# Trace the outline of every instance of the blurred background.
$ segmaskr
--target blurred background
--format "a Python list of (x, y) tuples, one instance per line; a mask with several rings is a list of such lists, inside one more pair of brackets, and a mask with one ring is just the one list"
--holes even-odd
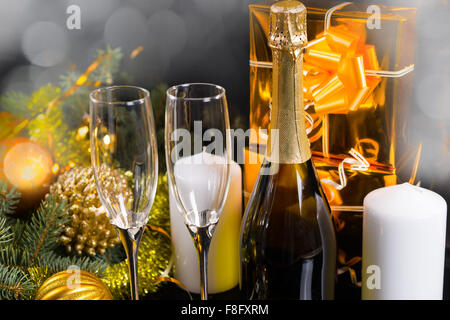
[[(121, 47), (124, 58), (120, 68), (121, 78), (125, 82), (151, 89), (161, 83), (171, 85), (186, 82), (210, 82), (226, 87), (230, 108), (232, 128), (248, 128), (249, 98), (249, 34), (248, 5), (260, 1), (238, 0), (81, 0), (0, 0), (0, 96), (12, 91), (22, 92), (27, 95), (49, 83), (57, 84), (61, 81), (60, 76), (71, 69), (85, 70), (95, 58), (98, 49)], [(450, 0), (384, 0), (362, 1), (358, 2), (417, 7), (416, 40), (410, 47), (415, 50), (414, 86), (412, 101), (412, 140), (423, 141), (423, 150), (418, 175), (421, 185), (440, 193), (450, 204), (450, 34)], [(70, 13), (65, 12), (70, 5), (78, 5), (81, 14), (80, 29), (69, 29), (67, 23)], [(446, 272), (445, 298), (450, 298), (449, 272)], [(450, 235), (447, 231), (447, 247), (450, 247)]]

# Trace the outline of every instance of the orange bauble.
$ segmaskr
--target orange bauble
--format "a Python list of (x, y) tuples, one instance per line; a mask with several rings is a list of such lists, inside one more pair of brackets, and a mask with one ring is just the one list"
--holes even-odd
[(35, 208), (43, 198), (48, 191), (49, 186), (53, 179), (52, 169), (53, 163), (51, 155), (47, 149), (37, 143), (25, 138), (12, 138), (0, 142), (0, 180), (6, 181), (9, 187), (15, 187), (17, 191), (21, 193), (21, 199), (18, 206), (17, 211), (19, 215), (27, 212)]

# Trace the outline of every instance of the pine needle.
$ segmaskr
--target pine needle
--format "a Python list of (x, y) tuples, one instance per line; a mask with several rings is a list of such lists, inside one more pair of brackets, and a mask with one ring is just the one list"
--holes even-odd
[(0, 181), (0, 215), (4, 216), (7, 215), (14, 213), (16, 206), (18, 203), (20, 199), (20, 193), (16, 192), (14, 187), (9, 190), (8, 189), (7, 183), (3, 181)]
[(35, 285), (33, 283), (22, 270), (0, 265), (0, 299), (30, 299), (35, 289)]
[(14, 236), (11, 230), (11, 227), (7, 225), (7, 219), (4, 217), (0, 217), (0, 246), (3, 246), (8, 244), (11, 243), (14, 237)]
[(62, 225), (68, 221), (67, 209), (64, 201), (58, 202), (52, 197), (48, 197), (47, 201), (42, 202), (36, 213), (32, 215), (30, 221), (25, 227), (23, 233), (23, 248), (35, 248), (29, 262), (29, 266), (33, 266), (39, 257), (44, 255), (54, 249), (58, 246), (58, 237), (61, 232)]

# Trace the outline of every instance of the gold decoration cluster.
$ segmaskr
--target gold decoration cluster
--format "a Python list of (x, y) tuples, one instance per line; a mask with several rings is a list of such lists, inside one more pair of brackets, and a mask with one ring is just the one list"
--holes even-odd
[[(70, 170), (60, 175), (55, 183), (51, 185), (49, 194), (55, 196), (61, 200), (65, 200), (69, 207), (70, 221), (64, 227), (60, 239), (61, 243), (65, 246), (68, 253), (74, 252), (79, 255), (95, 256), (97, 254), (104, 254), (107, 248), (111, 248), (120, 243), (119, 239), (113, 225), (110, 223), (105, 210), (101, 203), (96, 190), (96, 186), (92, 167), (85, 168), (76, 166)], [(115, 193), (121, 192), (126, 197), (130, 197), (131, 193), (126, 177), (121, 173), (106, 166), (103, 166), (99, 173), (101, 182), (108, 188), (108, 192)]]

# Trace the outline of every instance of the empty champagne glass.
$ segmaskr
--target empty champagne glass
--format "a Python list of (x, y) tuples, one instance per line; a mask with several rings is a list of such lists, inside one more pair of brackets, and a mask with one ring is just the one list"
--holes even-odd
[[(91, 159), (98, 193), (100, 199), (108, 214), (110, 221), (116, 228), (127, 255), (129, 268), (131, 296), (133, 300), (138, 300), (138, 275), (137, 254), (140, 241), (155, 197), (158, 173), (157, 144), (149, 92), (142, 88), (130, 86), (112, 86), (95, 90), (90, 95), (90, 125)], [(101, 174), (107, 171), (115, 176), (116, 180), (108, 178)], [(117, 180), (126, 187), (118, 188)]]
[(201, 299), (207, 300), (207, 262), (210, 243), (227, 195), (230, 181), (231, 141), (227, 106), (225, 91), (222, 87), (211, 84), (194, 83), (175, 86), (167, 89), (165, 138), (166, 158), (169, 180), (169, 184), (179, 210), (183, 215), (185, 223), (197, 250), (199, 262)]

